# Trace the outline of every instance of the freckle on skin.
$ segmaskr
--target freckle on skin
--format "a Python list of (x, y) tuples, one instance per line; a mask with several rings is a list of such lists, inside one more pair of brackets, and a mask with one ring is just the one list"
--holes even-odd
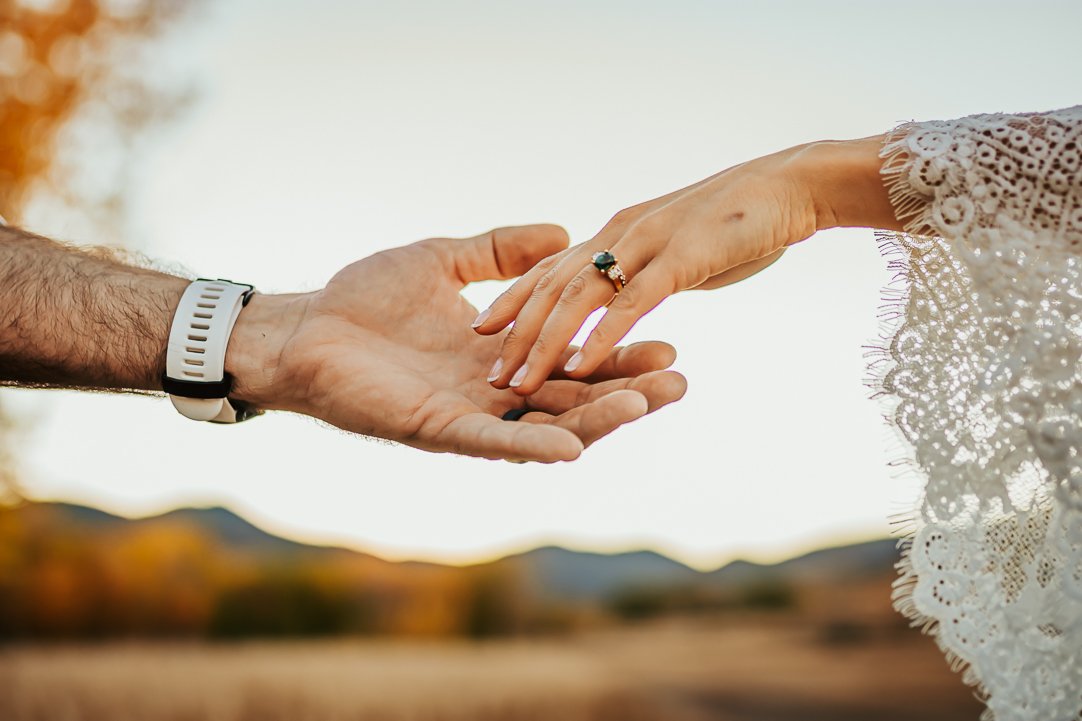
[(737, 211), (723, 218), (723, 222), (734, 222), (739, 221), (744, 219), (745, 215), (744, 211)]

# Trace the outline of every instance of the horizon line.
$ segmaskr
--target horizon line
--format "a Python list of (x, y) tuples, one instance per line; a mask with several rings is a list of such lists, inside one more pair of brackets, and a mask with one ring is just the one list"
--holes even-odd
[(510, 544), (499, 550), (473, 554), (458, 554), (465, 557), (461, 562), (448, 558), (426, 557), (397, 552), (392, 549), (373, 549), (377, 544), (363, 545), (346, 542), (324, 541), (272, 528), (275, 524), (255, 520), (247, 513), (220, 501), (191, 502), (142, 513), (128, 513), (108, 509), (98, 505), (68, 498), (41, 498), (22, 496), (12, 506), (17, 507), (20, 502), (31, 504), (60, 504), (85, 508), (130, 521), (148, 520), (185, 510), (203, 511), (224, 510), (270, 536), (314, 548), (338, 549), (367, 555), (389, 563), (412, 563), (464, 568), (486, 565), (544, 549), (553, 548), (575, 553), (614, 556), (642, 553), (653, 553), (700, 573), (712, 573), (738, 561), (763, 566), (772, 566), (802, 557), (814, 552), (888, 540), (900, 543), (905, 537), (877, 534), (842, 534), (817, 542), (793, 544), (790, 552), (754, 554), (739, 552), (727, 555), (722, 560), (706, 565), (689, 562), (682, 555), (663, 548), (664, 544), (603, 544), (585, 545), (566, 539), (540, 539), (520, 544)]

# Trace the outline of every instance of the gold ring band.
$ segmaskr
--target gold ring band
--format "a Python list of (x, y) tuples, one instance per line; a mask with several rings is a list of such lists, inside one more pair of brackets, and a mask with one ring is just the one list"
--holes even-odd
[(591, 259), (592, 265), (604, 276), (609, 279), (613, 286), (615, 291), (614, 295), (604, 306), (609, 307), (627, 284), (626, 277), (617, 260), (608, 249), (598, 252), (593, 255)]

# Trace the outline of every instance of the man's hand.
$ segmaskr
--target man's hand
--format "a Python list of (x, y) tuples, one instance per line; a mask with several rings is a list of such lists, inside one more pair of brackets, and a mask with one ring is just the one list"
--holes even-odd
[[(495, 458), (549, 462), (576, 459), (584, 448), (621, 425), (682, 397), (687, 384), (680, 374), (664, 370), (675, 360), (675, 349), (664, 343), (643, 343), (616, 350), (588, 377), (571, 381), (558, 372), (527, 397), (494, 388), (484, 379), (503, 342), (503, 334), (480, 336), (469, 327), (477, 312), (459, 293), (468, 282), (515, 277), (568, 245), (567, 233), (553, 225), (498, 229), (466, 240), (433, 239), (376, 254), (344, 268), (321, 292), (289, 296), (255, 296), (237, 323), (225, 365), (236, 380), (235, 397), (260, 407), (290, 410), (319, 418), (348, 431), (388, 439), (426, 450)], [(502, 421), (500, 416), (510, 409), (529, 409), (519, 422)]]

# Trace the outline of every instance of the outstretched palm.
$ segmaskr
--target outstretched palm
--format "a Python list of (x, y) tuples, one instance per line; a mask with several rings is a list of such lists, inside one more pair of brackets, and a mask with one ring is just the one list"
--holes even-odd
[[(674, 372), (657, 372), (671, 364), (675, 354), (669, 345), (647, 342), (616, 351), (598, 373), (582, 382), (554, 377), (529, 398), (494, 388), (484, 379), (501, 346), (502, 336), (479, 336), (469, 328), (477, 311), (460, 295), (461, 288), (472, 281), (511, 277), (531, 268), (535, 262), (567, 246), (566, 234), (554, 225), (500, 229), (468, 240), (430, 240), (383, 252), (348, 266), (310, 299), (305, 315), (281, 357), (288, 376), (303, 384), (308, 413), (349, 431), (391, 439), (419, 448), (517, 460), (572, 460), (594, 440), (627, 422), (680, 397), (684, 389), (684, 379)], [(514, 408), (529, 408), (521, 424), (502, 421), (499, 416)]]

